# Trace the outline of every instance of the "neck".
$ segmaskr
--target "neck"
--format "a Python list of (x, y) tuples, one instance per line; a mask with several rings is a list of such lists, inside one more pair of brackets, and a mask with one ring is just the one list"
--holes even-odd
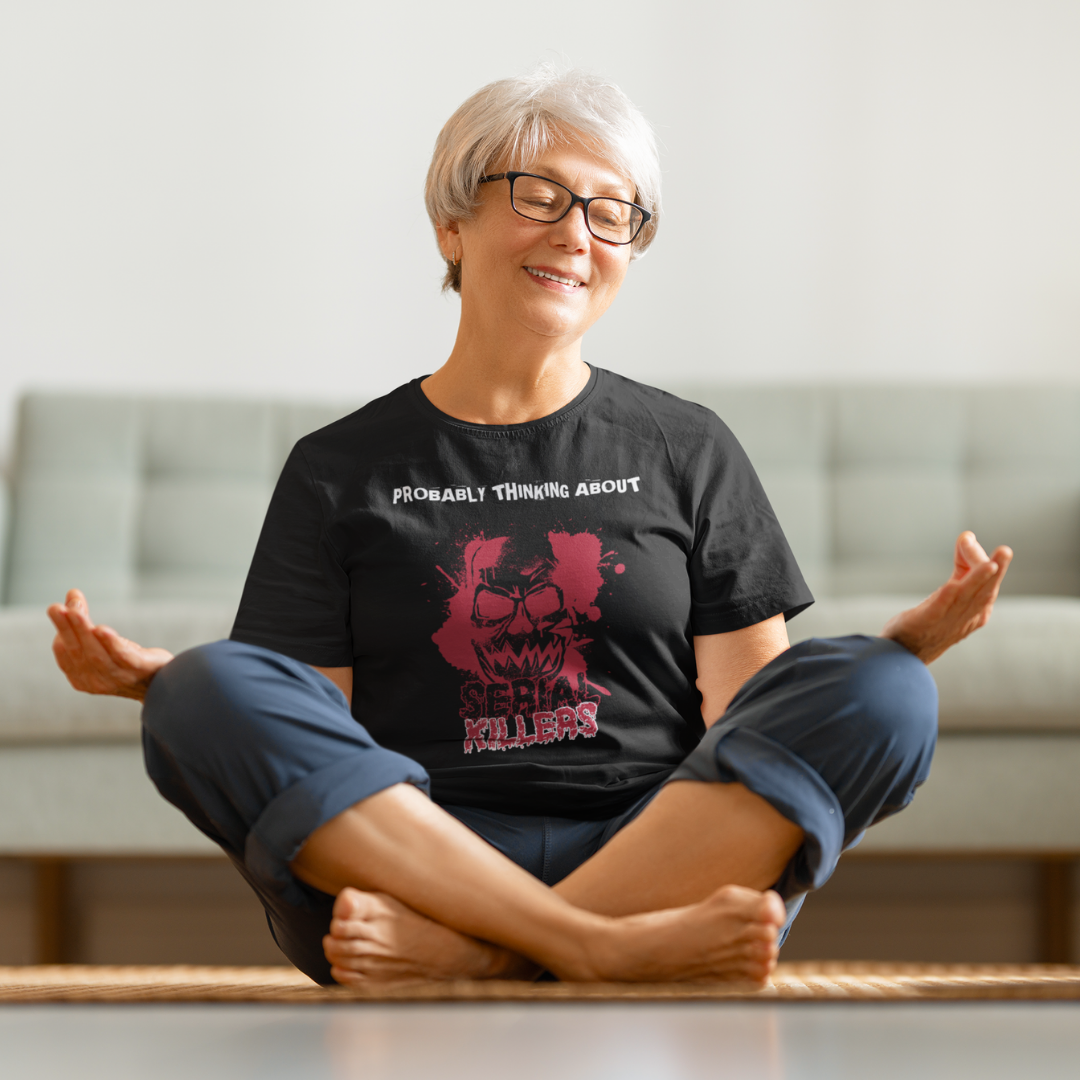
[(552, 414), (573, 400), (588, 382), (590, 371), (581, 358), (580, 336), (571, 341), (514, 335), (518, 340), (502, 340), (468, 333), (462, 321), (453, 350), (444, 365), (422, 383), (422, 390), (431, 402), (444, 413), (467, 422), (491, 425), (526, 423)]

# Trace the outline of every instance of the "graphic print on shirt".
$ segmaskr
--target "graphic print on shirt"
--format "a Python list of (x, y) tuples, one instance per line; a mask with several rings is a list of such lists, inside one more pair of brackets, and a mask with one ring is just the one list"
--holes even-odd
[(464, 752), (521, 748), (569, 739), (596, 737), (600, 700), (610, 692), (587, 677), (588, 626), (601, 618), (596, 602), (604, 581), (601, 569), (607, 556), (596, 534), (552, 531), (491, 538), (475, 537), (464, 544), (462, 566), (456, 576), (439, 567), (454, 589), (447, 606), (447, 620), (432, 638), (444, 658), (463, 674), (461, 715), (465, 729)]

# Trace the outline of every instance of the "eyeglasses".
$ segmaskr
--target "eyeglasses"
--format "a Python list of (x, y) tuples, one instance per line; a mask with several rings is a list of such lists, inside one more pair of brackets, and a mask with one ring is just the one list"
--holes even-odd
[(610, 244), (623, 245), (632, 243), (653, 214), (632, 202), (606, 197), (583, 197), (551, 179), (528, 173), (509, 171), (482, 177), (479, 182), (486, 183), (507, 179), (510, 184), (510, 197), (513, 210), (521, 216), (534, 221), (552, 223), (559, 221), (579, 202), (582, 206), (588, 231), (597, 239)]

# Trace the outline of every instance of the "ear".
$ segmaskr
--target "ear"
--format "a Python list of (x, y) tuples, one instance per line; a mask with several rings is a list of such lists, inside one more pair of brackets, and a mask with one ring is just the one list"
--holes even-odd
[(454, 253), (460, 250), (460, 235), (457, 222), (450, 222), (446, 223), (439, 223), (435, 227), (438, 243), (445, 259), (449, 261)]

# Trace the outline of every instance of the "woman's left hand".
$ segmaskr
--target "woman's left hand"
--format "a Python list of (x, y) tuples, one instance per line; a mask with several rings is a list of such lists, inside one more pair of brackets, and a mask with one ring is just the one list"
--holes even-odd
[(954, 571), (949, 580), (920, 604), (893, 617), (886, 625), (881, 636), (897, 641), (925, 663), (930, 663), (988, 621), (1003, 578), (1013, 557), (1012, 549), (1004, 546), (996, 548), (992, 557), (987, 555), (972, 532), (966, 531), (959, 536), (956, 545)]

